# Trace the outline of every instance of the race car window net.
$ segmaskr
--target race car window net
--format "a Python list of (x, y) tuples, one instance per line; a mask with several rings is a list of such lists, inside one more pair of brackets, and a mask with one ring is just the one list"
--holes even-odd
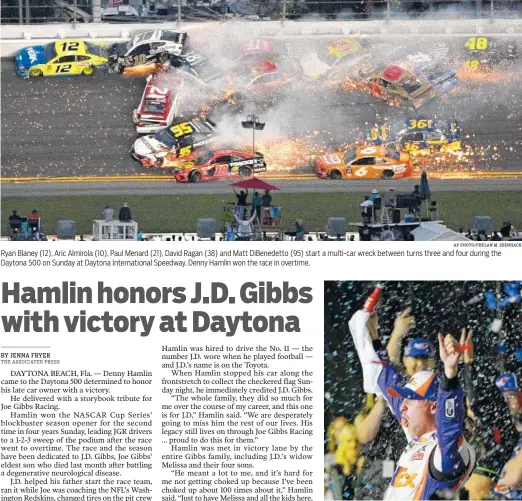
[(400, 153), (390, 148), (387, 148), (387, 152), (386, 153), (387, 157), (389, 157), (396, 160), (400, 160)]
[(213, 152), (210, 151), (202, 153), (197, 159), (196, 158), (195, 165), (201, 165), (206, 163), (211, 160), (211, 159), (213, 156)]
[(346, 151), (344, 154), (344, 163), (346, 163), (346, 164), (352, 161), (356, 158), (356, 155), (354, 151)]

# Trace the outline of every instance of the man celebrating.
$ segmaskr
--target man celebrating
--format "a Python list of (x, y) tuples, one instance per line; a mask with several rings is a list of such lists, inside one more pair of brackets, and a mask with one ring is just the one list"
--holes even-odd
[[(357, 329), (357, 322), (352, 318), (350, 328), (363, 369), (365, 390), (368, 391), (376, 382), (378, 391), (386, 398), (395, 417), (401, 424), (409, 442), (399, 461), (384, 499), (425, 500), (434, 498), (438, 492), (448, 489), (455, 492), (465, 481), (474, 467), (474, 451), (463, 437), (463, 392), (457, 377), (457, 368), (461, 353), (457, 350), (457, 344), (451, 335), (439, 336), (440, 357), (444, 365), (444, 373), (439, 383), (434, 372), (425, 370), (416, 373), (408, 384), (404, 385), (402, 378), (390, 361), (374, 330), (370, 336), (368, 329)], [(364, 326), (370, 314), (360, 310), (353, 317), (360, 316), (359, 325)]]

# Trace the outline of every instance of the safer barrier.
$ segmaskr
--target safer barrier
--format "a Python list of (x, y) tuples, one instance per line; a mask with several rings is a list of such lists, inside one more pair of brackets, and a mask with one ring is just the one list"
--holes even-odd
[[(275, 21), (259, 22), (241, 22), (241, 29), (245, 36), (260, 37), (311, 37), (341, 35), (376, 37), (380, 36), (399, 37), (411, 34), (421, 34), (426, 37), (469, 35), (482, 34), (500, 36), (522, 35), (522, 20), (497, 20), (492, 23), (487, 20), (423, 21), (408, 20), (399, 22), (372, 21), (320, 22), (303, 22), (287, 21), (283, 24)], [(2, 42), (0, 50), (0, 57), (5, 58), (12, 57), (20, 48), (65, 38), (76, 38), (93, 39), (105, 43), (112, 43), (128, 39), (132, 32), (163, 27), (175, 28), (177, 23), (151, 24), (91, 24), (77, 25), (76, 30), (69, 24), (35, 25), (28, 26), (18, 25), (3, 25)], [(183, 23), (183, 30), (193, 31), (204, 30), (207, 34), (217, 29), (223, 37), (225, 30), (237, 30), (238, 22), (229, 21), (225, 23)]]

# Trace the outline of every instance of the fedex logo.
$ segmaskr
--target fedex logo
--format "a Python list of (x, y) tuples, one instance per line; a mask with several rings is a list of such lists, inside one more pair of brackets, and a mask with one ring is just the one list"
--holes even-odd
[(414, 480), (418, 475), (417, 473), (411, 474), (408, 471), (406, 467), (401, 467), (397, 470), (395, 478), (393, 482), (393, 487), (404, 487), (415, 488)]
[(31, 63), (33, 63), (37, 62), (38, 59), (33, 47), (29, 47), (27, 50), (27, 54), (29, 57)]

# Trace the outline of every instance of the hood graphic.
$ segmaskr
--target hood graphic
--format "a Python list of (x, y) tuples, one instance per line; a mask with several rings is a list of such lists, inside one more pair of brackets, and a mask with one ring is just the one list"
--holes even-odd
[(166, 151), (166, 147), (159, 142), (155, 139), (154, 135), (150, 135), (137, 139), (134, 145), (134, 152), (138, 155), (143, 156), (152, 155)]
[(47, 59), (45, 55), (45, 47), (41, 45), (26, 48), (19, 51), (16, 57), (16, 61), (18, 65), (27, 68), (37, 65), (46, 63)]

